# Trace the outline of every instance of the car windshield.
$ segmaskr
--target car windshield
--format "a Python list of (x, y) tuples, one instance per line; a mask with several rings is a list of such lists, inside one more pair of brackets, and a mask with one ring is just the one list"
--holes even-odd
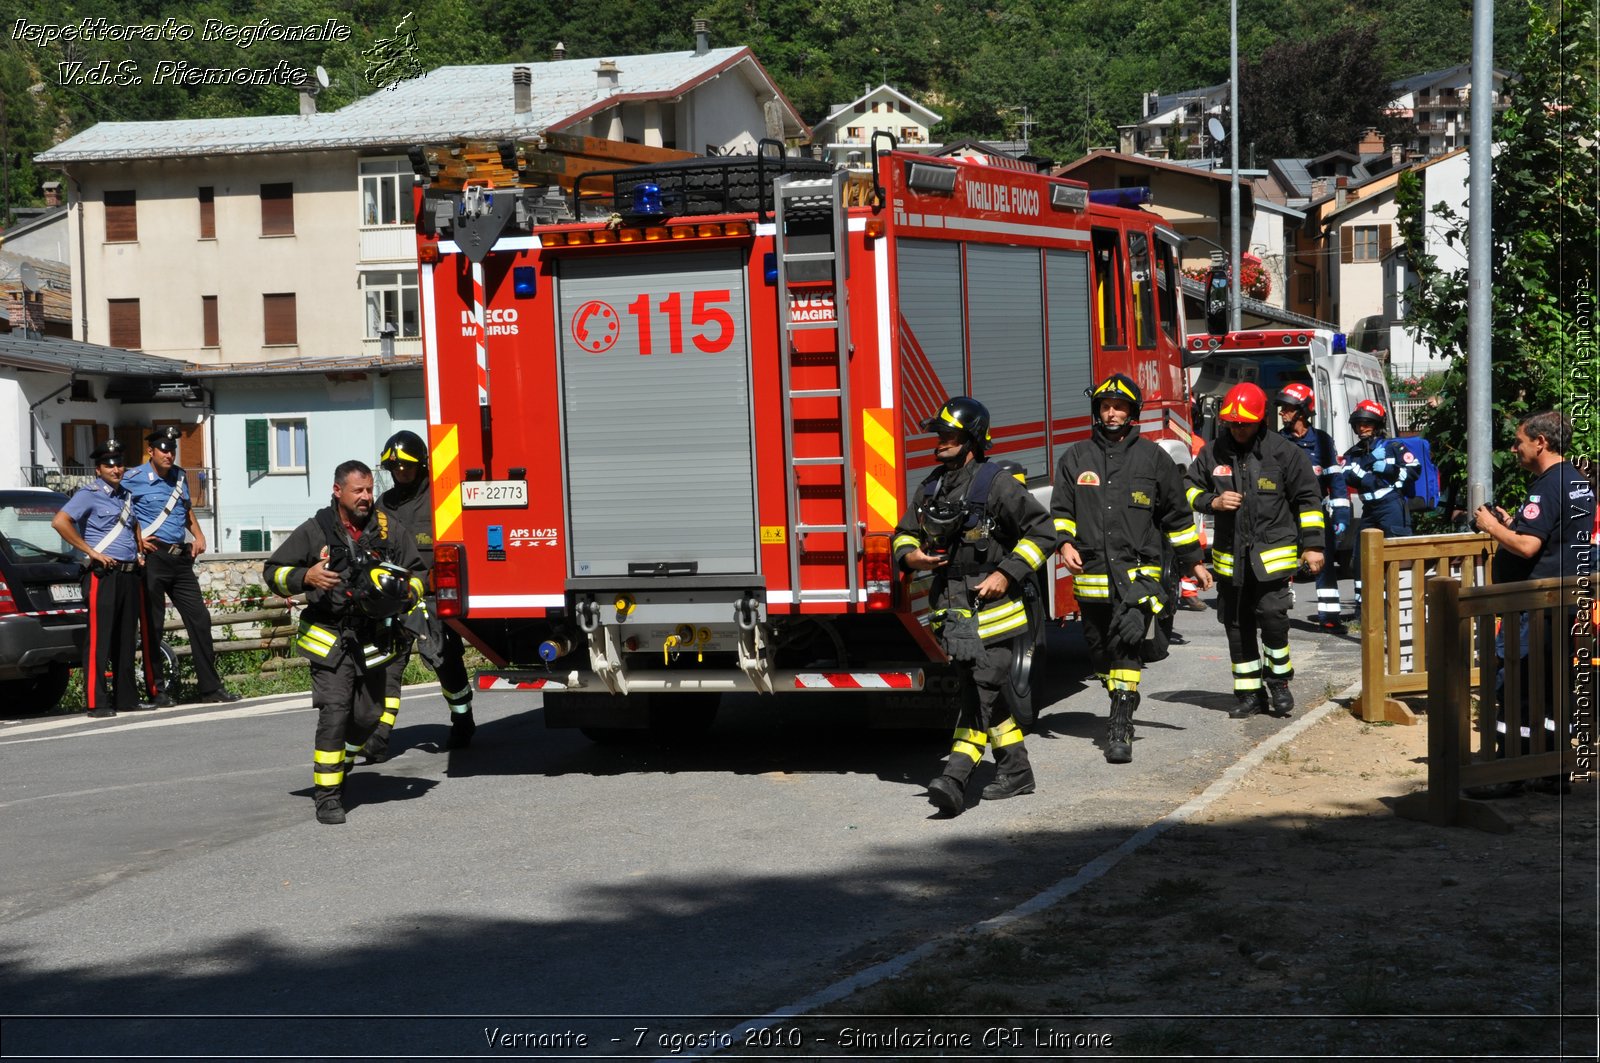
[(26, 563), (73, 561), (74, 551), (51, 526), (52, 519), (67, 499), (65, 495), (41, 492), (36, 495), (0, 494), (0, 548), (13, 562)]

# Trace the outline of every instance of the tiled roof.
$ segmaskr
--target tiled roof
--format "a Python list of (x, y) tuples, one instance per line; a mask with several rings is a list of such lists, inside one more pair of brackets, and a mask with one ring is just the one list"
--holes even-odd
[(55, 373), (88, 373), (176, 380), (190, 375), (188, 363), (159, 356), (54, 337), (28, 339), (15, 332), (0, 335), (0, 366)]
[[(786, 109), (786, 124), (802, 135), (806, 127), (746, 47), (713, 49), (700, 56), (691, 51), (615, 57), (620, 77), (616, 91), (603, 90), (595, 74), (599, 59), (445, 67), (374, 93), (331, 113), (149, 122), (101, 122), (42, 153), (35, 159), (44, 164), (101, 160), (407, 146), (416, 143), (514, 139), (561, 128), (617, 101), (643, 99), (670, 100), (718, 75), (733, 71), (769, 87)], [(531, 74), (531, 110), (518, 114), (514, 107), (512, 71), (524, 66)]]

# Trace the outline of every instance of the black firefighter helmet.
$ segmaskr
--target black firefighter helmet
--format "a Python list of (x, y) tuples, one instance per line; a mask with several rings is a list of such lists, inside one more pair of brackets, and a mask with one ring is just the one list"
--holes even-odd
[(413, 464), (426, 467), (429, 449), (419, 435), (409, 430), (402, 430), (395, 433), (385, 442), (380, 458), (380, 464), (385, 468), (393, 469), (397, 464)]
[(367, 616), (379, 619), (397, 616), (410, 611), (417, 603), (417, 593), (412, 583), (413, 575), (408, 569), (391, 562), (375, 562), (359, 577), (355, 594), (357, 607)]
[(960, 430), (963, 435), (963, 456), (968, 447), (981, 459), (991, 442), (989, 432), (991, 423), (989, 411), (982, 403), (968, 396), (957, 396), (946, 401), (935, 416), (927, 419), (922, 426), (924, 431), (937, 432)]
[(1136, 425), (1140, 416), (1142, 405), (1142, 391), (1137, 383), (1126, 374), (1119, 373), (1109, 376), (1095, 387), (1086, 390), (1085, 394), (1090, 398), (1092, 427), (1097, 431), (1103, 433), (1111, 431), (1101, 420), (1100, 409), (1103, 399), (1114, 398), (1130, 403), (1131, 408), (1127, 422), (1128, 426)]

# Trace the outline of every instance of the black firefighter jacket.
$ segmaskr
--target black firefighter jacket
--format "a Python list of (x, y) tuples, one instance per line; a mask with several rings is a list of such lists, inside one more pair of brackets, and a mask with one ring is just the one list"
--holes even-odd
[[(994, 476), (981, 514), (973, 513), (950, 552), (950, 569), (935, 570), (929, 601), (937, 617), (944, 609), (971, 609), (972, 591), (993, 570), (1003, 571), (1011, 581), (1008, 596), (984, 603), (977, 612), (978, 634), (987, 646), (1016, 636), (1028, 627), (1022, 588), (1051, 553), (1055, 543), (1048, 512), (1017, 479), (1004, 472)], [(904, 557), (913, 549), (924, 546), (916, 512), (925, 495), (921, 486), (912, 495), (909, 508), (896, 526), (893, 547), (897, 566), (904, 571)], [(933, 501), (954, 502), (965, 499), (982, 462), (973, 461), (953, 471), (939, 470)]]
[(1225, 426), (1217, 438), (1204, 446), (1187, 470), (1187, 497), (1196, 512), (1209, 512), (1212, 501), (1222, 492), (1232, 490), (1244, 495), (1241, 509), (1214, 513), (1214, 533), (1211, 546), (1213, 567), (1219, 577), (1234, 579), (1237, 559), (1246, 556), (1258, 580), (1266, 581), (1290, 578), (1299, 566), (1299, 544), (1303, 535), (1311, 548), (1322, 549), (1325, 522), (1320, 489), (1310, 458), (1302, 448), (1263, 426), (1243, 449), (1237, 447)]
[(1067, 448), (1059, 459), (1051, 503), (1051, 513), (1056, 534), (1079, 551), (1085, 572), (1074, 577), (1075, 596), (1082, 602), (1101, 603), (1117, 599), (1112, 579), (1113, 565), (1121, 569), (1130, 583), (1145, 575), (1159, 582), (1162, 576), (1164, 541), (1174, 548), (1181, 571), (1191, 569), (1204, 558), (1193, 513), (1184, 495), (1182, 473), (1176, 463), (1155, 443), (1140, 438), (1134, 426), (1125, 440), (1113, 443), (1094, 435)]
[[(360, 642), (365, 665), (370, 668), (393, 656), (399, 640), (379, 638), (383, 624), (365, 617), (354, 604), (348, 555), (363, 554), (400, 565), (419, 575), (425, 568), (412, 538), (375, 506), (359, 539), (352, 544), (344, 534), (338, 508), (334, 504), (300, 525), (275, 549), (263, 566), (263, 577), (271, 589), (286, 598), (302, 592), (308, 596), (296, 640), (296, 650), (313, 661), (335, 668), (340, 660), (344, 633), (352, 634)], [(342, 567), (343, 583), (326, 590), (305, 586), (306, 571), (324, 559), (338, 572), (341, 552), (346, 554)], [(341, 543), (332, 542), (319, 517), (327, 513), (345, 541)], [(413, 577), (412, 584), (420, 602), (423, 589), (420, 579)]]

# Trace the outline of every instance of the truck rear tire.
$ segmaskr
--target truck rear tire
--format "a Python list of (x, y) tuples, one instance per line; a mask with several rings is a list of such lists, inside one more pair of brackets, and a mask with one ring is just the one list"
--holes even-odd
[(36, 675), (0, 682), (0, 696), (7, 705), (24, 714), (44, 714), (56, 708), (69, 683), (71, 670), (68, 665), (53, 665), (47, 670)]

